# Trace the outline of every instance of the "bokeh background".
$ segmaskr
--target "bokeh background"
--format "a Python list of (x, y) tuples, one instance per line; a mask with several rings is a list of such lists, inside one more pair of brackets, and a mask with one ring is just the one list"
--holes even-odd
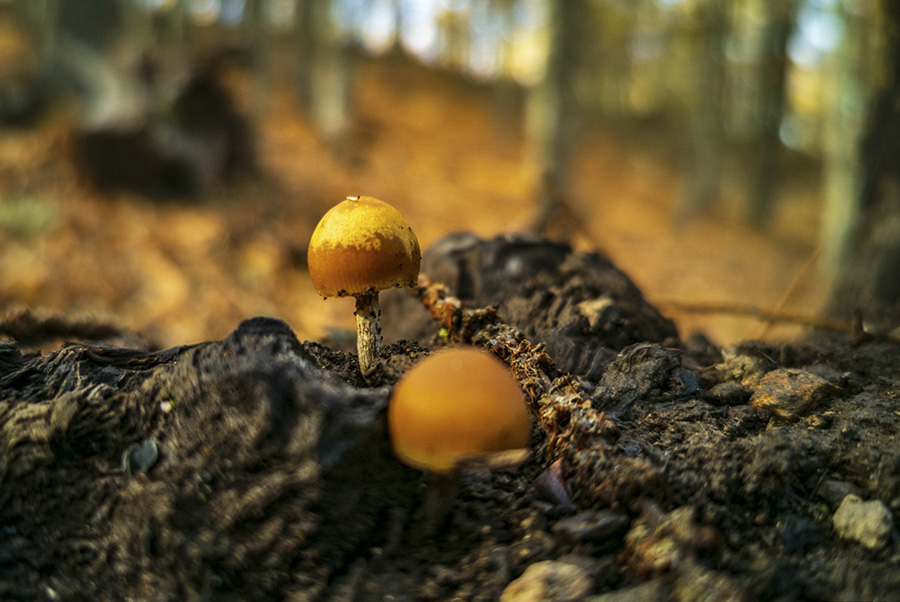
[(347, 195), (366, 194), (394, 203), (412, 224), (424, 249), (449, 232), (530, 232), (608, 254), (686, 334), (698, 328), (722, 345), (749, 337), (790, 338), (818, 320), (849, 329), (855, 309), (887, 329), (895, 325), (900, 277), (899, 3), (886, 0), (200, 0), (1, 0), (0, 5), (0, 316), (27, 309), (108, 321), (139, 332), (166, 346), (223, 337), (245, 318), (264, 314), (286, 320), (302, 338), (341, 342), (352, 325), (352, 300), (320, 300), (306, 275), (305, 249), (318, 217)]

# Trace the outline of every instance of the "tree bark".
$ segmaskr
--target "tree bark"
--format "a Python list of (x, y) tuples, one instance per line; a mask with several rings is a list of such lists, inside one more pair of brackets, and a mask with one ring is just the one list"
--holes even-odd
[(696, 29), (691, 32), (696, 95), (691, 104), (690, 129), (690, 156), (684, 186), (677, 209), (677, 219), (686, 219), (705, 211), (719, 196), (724, 154), (724, 96), (725, 74), (724, 44), (727, 29), (726, 6), (714, 0), (697, 5), (695, 16)]
[(768, 20), (763, 35), (762, 54), (759, 73), (761, 112), (754, 146), (755, 166), (750, 172), (747, 212), (749, 220), (760, 228), (770, 216), (777, 191), (777, 171), (779, 151), (781, 147), (780, 128), (784, 113), (788, 59), (787, 54), (788, 41), (794, 29), (797, 6), (796, 0), (770, 0), (767, 4)]
[(582, 47), (582, 32), (588, 8), (583, 0), (551, 0), (548, 26), (550, 30), (550, 44), (544, 80), (533, 89), (528, 101), (530, 134), (532, 138), (537, 166), (542, 182), (546, 183), (539, 194), (539, 215), (533, 228), (536, 232), (543, 232), (559, 208), (554, 200), (554, 189), (568, 197), (570, 185), (573, 142), (578, 109), (575, 93), (577, 75)]
[(825, 274), (834, 277), (848, 260), (853, 236), (857, 230), (862, 212), (861, 203), (862, 156), (859, 150), (865, 124), (865, 116), (860, 115), (858, 107), (863, 105), (869, 92), (865, 76), (859, 68), (868, 57), (864, 52), (862, 38), (871, 22), (845, 10), (842, 16), (847, 28), (842, 43), (827, 62), (828, 94), (825, 104), (827, 111), (823, 129), (823, 167), (824, 205), (820, 230), (820, 244), (823, 251), (822, 269)]
[(859, 225), (852, 238), (849, 255), (838, 274), (826, 311), (829, 315), (846, 318), (856, 311), (862, 312), (865, 325), (878, 331), (900, 327), (900, 4), (890, 0), (882, 0), (882, 10), (887, 36), (885, 64), (886, 83), (876, 95), (870, 109), (859, 153), (862, 170), (858, 204), (861, 209)]
[(313, 124), (329, 143), (338, 145), (342, 142), (349, 124), (351, 109), (351, 94), (353, 65), (351, 45), (337, 29), (331, 18), (331, 2), (324, 0), (306, 0), (299, 3), (297, 42), (298, 46), (298, 58), (297, 71), (299, 100)]

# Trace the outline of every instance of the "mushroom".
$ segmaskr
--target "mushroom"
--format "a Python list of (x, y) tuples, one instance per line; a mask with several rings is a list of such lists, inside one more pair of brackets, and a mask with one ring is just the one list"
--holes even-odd
[(506, 467), (519, 464), (527, 459), (531, 420), (521, 390), (505, 365), (487, 352), (471, 347), (457, 347), (435, 353), (413, 366), (401, 379), (394, 389), (388, 408), (389, 433), (394, 453), (406, 464), (429, 473), (430, 479), (422, 509), (426, 531), (435, 531), (448, 512), (457, 487), (460, 470), (472, 467)]
[(379, 291), (397, 287), (412, 287), (417, 284), (421, 255), (418, 241), (409, 224), (400, 212), (390, 205), (375, 198), (363, 196), (351, 196), (335, 206), (324, 215), (313, 232), (308, 249), (308, 264), (310, 275), (319, 295), (325, 298), (336, 296), (354, 296), (356, 300), (357, 344), (360, 368), (365, 377), (374, 366), (374, 360), (381, 348), (380, 309), (378, 297)]

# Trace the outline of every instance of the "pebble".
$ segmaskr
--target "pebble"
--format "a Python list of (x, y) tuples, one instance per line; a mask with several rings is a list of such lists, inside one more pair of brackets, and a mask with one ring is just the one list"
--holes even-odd
[(695, 509), (690, 506), (683, 506), (664, 514), (660, 508), (654, 504), (646, 504), (641, 516), (635, 520), (625, 537), (625, 548), (624, 557), (627, 563), (641, 575), (647, 577), (654, 577), (670, 571), (680, 570), (680, 565), (693, 559), (699, 555), (719, 557), (721, 543), (721, 536), (713, 527), (695, 522)]
[(822, 499), (833, 509), (837, 509), (848, 495), (852, 494), (857, 496), (861, 496), (862, 492), (860, 488), (848, 482), (836, 479), (824, 479), (815, 490), (815, 494)]
[(786, 551), (792, 554), (799, 550), (815, 548), (821, 545), (822, 539), (822, 529), (816, 521), (795, 515), (788, 515), (777, 522), (777, 531)]
[(741, 405), (747, 403), (751, 396), (751, 391), (740, 384), (736, 382), (727, 381), (714, 385), (709, 391), (711, 399), (718, 405)]
[(727, 602), (745, 602), (745, 597), (741, 589), (728, 573), (709, 569), (696, 562), (690, 561), (682, 567), (676, 580), (672, 593), (676, 602), (699, 602), (704, 601)]
[(145, 473), (155, 464), (159, 457), (158, 446), (155, 440), (151, 438), (146, 440), (139, 445), (134, 443), (126, 449), (122, 456), (122, 467), (124, 472), (131, 476), (135, 476), (141, 473)]
[(837, 387), (846, 387), (850, 382), (853, 377), (853, 373), (849, 372), (841, 372), (825, 364), (814, 364), (804, 368), (808, 371), (827, 380)]
[(572, 516), (561, 519), (553, 526), (553, 532), (557, 533), (570, 540), (577, 542), (600, 542), (608, 538), (624, 534), (631, 522), (629, 516), (623, 513), (608, 509), (596, 511), (582, 511)]
[(787, 422), (795, 422), (825, 399), (829, 395), (836, 393), (838, 389), (828, 381), (810, 372), (791, 368), (782, 368), (770, 371), (761, 378), (758, 386), (749, 401), (753, 407), (770, 411)]
[(833, 516), (833, 525), (836, 532), (841, 538), (856, 541), (866, 547), (875, 550), (883, 548), (887, 543), (893, 529), (893, 524), (891, 512), (880, 500), (864, 501), (857, 495), (848, 494), (843, 500), (840, 506)]
[(593, 581), (588, 571), (584, 568), (570, 563), (554, 560), (547, 560), (535, 563), (529, 566), (519, 578), (511, 582), (504, 590), (500, 598), (500, 602), (574, 602), (583, 600), (593, 587)]
[(722, 354), (723, 361), (715, 366), (720, 371), (724, 374), (727, 379), (736, 381), (748, 389), (755, 389), (764, 375), (776, 367), (773, 361), (764, 354), (754, 352), (748, 349), (723, 349)]

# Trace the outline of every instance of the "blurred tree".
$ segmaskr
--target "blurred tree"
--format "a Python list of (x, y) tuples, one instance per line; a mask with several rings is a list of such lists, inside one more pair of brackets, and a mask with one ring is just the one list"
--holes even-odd
[(441, 64), (455, 70), (464, 70), (468, 67), (471, 42), (471, 27), (476, 26), (471, 23), (472, 15), (466, 6), (455, 6), (451, 3), (447, 3), (442, 10), (439, 10), (436, 17), (441, 59)]
[(883, 86), (875, 95), (868, 113), (864, 135), (859, 149), (862, 174), (858, 203), (861, 215), (849, 249), (849, 255), (838, 274), (836, 284), (826, 309), (829, 315), (846, 318), (854, 311), (860, 311), (868, 325), (879, 330), (900, 327), (900, 3), (893, 0), (881, 0), (880, 7), (886, 36)]
[(15, 0), (15, 7), (19, 23), (23, 24), (29, 35), (35, 42), (35, 46), (39, 60), (42, 66), (48, 66), (55, 51), (57, 14), (59, 10), (59, 0)]
[(520, 124), (521, 113), (518, 109), (521, 101), (521, 86), (516, 82), (512, 67), (514, 55), (514, 48), (513, 41), (515, 37), (516, 23), (514, 13), (517, 4), (516, 0), (489, 0), (486, 10), (493, 12), (497, 21), (497, 29), (501, 38), (497, 46), (498, 50), (498, 76), (494, 78), (492, 89), (492, 106), (494, 121), (498, 138), (508, 135)]
[(759, 104), (759, 113), (754, 133), (753, 148), (753, 163), (748, 172), (748, 217), (755, 226), (762, 226), (771, 212), (777, 190), (778, 174), (778, 160), (781, 146), (780, 129), (785, 110), (786, 86), (788, 67), (788, 42), (794, 29), (798, 0), (763, 0), (765, 21), (760, 41), (761, 49), (758, 76)]
[(298, 94), (301, 105), (314, 125), (330, 144), (339, 146), (343, 142), (350, 120), (353, 77), (353, 51), (349, 37), (340, 30), (334, 22), (332, 0), (299, 0), (297, 26), (297, 62)]
[(307, 114), (311, 111), (312, 99), (312, 86), (316, 36), (313, 9), (313, 2), (306, 0), (298, 0), (294, 37), (296, 44), (296, 94), (301, 107)]
[(675, 212), (678, 219), (690, 218), (708, 209), (719, 195), (724, 159), (724, 142), (725, 66), (724, 45), (728, 29), (727, 6), (716, 0), (705, 0), (694, 4), (687, 26), (690, 44), (689, 69), (692, 76), (692, 94), (689, 104), (688, 136), (690, 150), (682, 192)]
[(595, 2), (594, 11), (597, 21), (591, 23), (596, 32), (588, 41), (594, 49), (591, 58), (593, 67), (591, 79), (588, 83), (593, 85), (592, 95), (603, 112), (609, 115), (628, 115), (630, 106), (629, 91), (634, 74), (633, 67), (633, 36), (640, 18), (640, 9), (644, 2), (625, 3), (609, 2)]
[(169, 53), (172, 61), (184, 65), (190, 61), (191, 48), (189, 36), (189, 13), (187, 0), (172, 0), (172, 4), (168, 10), (155, 14), (156, 25), (156, 31), (154, 43), (156, 48), (161, 48)]
[(822, 161), (823, 167), (824, 204), (820, 233), (820, 244), (823, 250), (823, 269), (832, 278), (847, 261), (852, 240), (858, 226), (862, 210), (861, 206), (862, 154), (860, 150), (861, 139), (865, 128), (865, 105), (870, 98), (873, 79), (870, 64), (883, 62), (883, 52), (876, 46), (885, 43), (886, 28), (881, 25), (874, 11), (865, 12), (849, 11), (840, 4), (840, 19), (844, 26), (844, 32), (839, 45), (824, 65), (826, 84), (824, 106)]
[(255, 116), (264, 115), (272, 90), (271, 71), (273, 55), (273, 46), (275, 37), (270, 30), (266, 12), (266, 2), (262, 0), (248, 0), (246, 12), (246, 35), (249, 39), (249, 44), (251, 51), (251, 64), (254, 75), (253, 110)]
[[(587, 0), (549, 0), (549, 12), (547, 22), (550, 39), (545, 74), (542, 81), (532, 88), (528, 102), (529, 131), (542, 184), (539, 194), (539, 214), (533, 226), (535, 232), (547, 234), (551, 226), (559, 227), (558, 219), (566, 219), (566, 208), (562, 201), (570, 193), (572, 152), (579, 110), (576, 94), (576, 80), (581, 64), (584, 30), (588, 13)], [(562, 224), (565, 231), (573, 226)]]
[(81, 43), (96, 47), (107, 47), (116, 42), (122, 31), (122, 27), (125, 16), (133, 2), (129, 3), (124, 0), (83, 0), (79, 2), (67, 2), (63, 0), (58, 3), (57, 24), (64, 32)]

